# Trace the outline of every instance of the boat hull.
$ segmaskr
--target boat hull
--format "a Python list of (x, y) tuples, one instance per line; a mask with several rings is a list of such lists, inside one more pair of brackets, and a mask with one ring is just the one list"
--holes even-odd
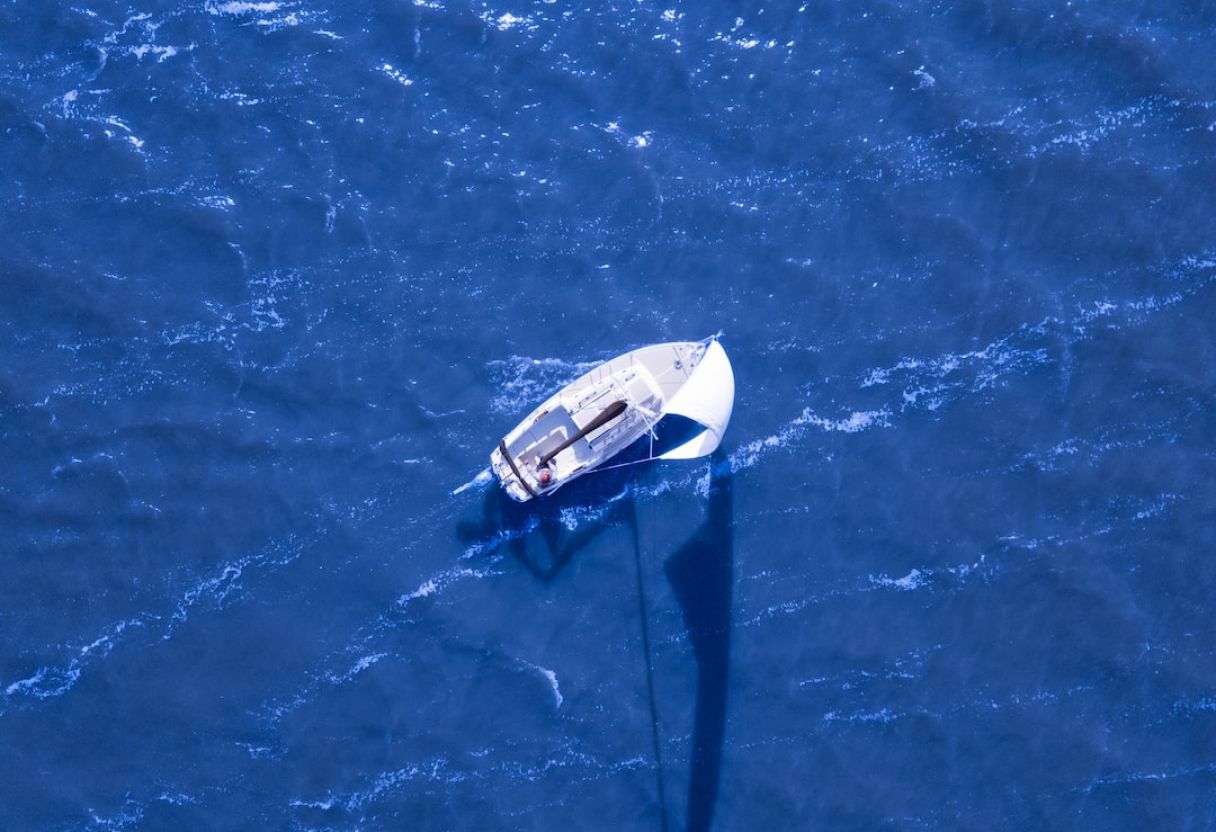
[(642, 347), (602, 363), (548, 397), (507, 434), (491, 454), (491, 468), (507, 495), (522, 503), (550, 493), (599, 467), (654, 429), (656, 423), (696, 369), (713, 339), (702, 341), (672, 342)]

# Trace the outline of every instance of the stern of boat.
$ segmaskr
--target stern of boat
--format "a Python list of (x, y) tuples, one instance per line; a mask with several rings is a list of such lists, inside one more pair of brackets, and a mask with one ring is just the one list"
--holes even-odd
[(503, 490), (514, 500), (521, 503), (529, 501), (532, 496), (518, 478), (499, 448), (495, 448), (490, 455), (491, 469)]

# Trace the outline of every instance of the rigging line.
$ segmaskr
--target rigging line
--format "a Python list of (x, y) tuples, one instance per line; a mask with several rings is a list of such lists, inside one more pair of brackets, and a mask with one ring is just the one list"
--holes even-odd
[(647, 432), (651, 434), (652, 439), (654, 434), (654, 428), (662, 418), (662, 413), (653, 411), (637, 402), (630, 394), (627, 389), (622, 388), (621, 393), (635, 410), (639, 412), (643, 420), (646, 424)]
[(626, 398), (642, 413), (643, 419), (646, 423), (649, 437), (649, 450), (646, 458), (609, 466), (597, 467), (586, 473), (597, 473), (657, 460), (652, 453), (656, 434), (654, 429), (661, 417), (660, 413), (655, 415), (660, 416), (652, 422), (646, 418), (646, 414), (651, 411), (636, 404), (625, 392)]
[(598, 467), (592, 469), (586, 472), (588, 474), (597, 473), (647, 462), (657, 461), (658, 458), (652, 457), (631, 461), (610, 466)]

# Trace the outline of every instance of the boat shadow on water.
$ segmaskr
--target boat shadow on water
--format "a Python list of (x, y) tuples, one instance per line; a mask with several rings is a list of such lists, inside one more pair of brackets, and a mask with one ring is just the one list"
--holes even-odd
[[(670, 816), (664, 787), (661, 732), (661, 703), (655, 701), (653, 657), (649, 635), (647, 599), (643, 562), (659, 560), (681, 611), (697, 668), (695, 712), (691, 744), (685, 829), (691, 832), (710, 829), (716, 804), (727, 715), (733, 585), (733, 484), (729, 466), (720, 450), (712, 458), (707, 509), (700, 525), (669, 555), (643, 552), (633, 486), (637, 469), (629, 467), (586, 476), (543, 500), (519, 505), (497, 488), (486, 491), (481, 523), (461, 524), (460, 535), (466, 542), (498, 540), (537, 579), (548, 583), (604, 531), (623, 524), (629, 532), (636, 560), (639, 604), (656, 768), (656, 793), (661, 828), (667, 829)], [(676, 735), (684, 733), (683, 727), (672, 727)]]
[(553, 581), (578, 553), (590, 544), (603, 532), (624, 522), (633, 515), (633, 498), (629, 492), (630, 468), (588, 475), (544, 498), (521, 504), (511, 499), (499, 488), (488, 488), (483, 501), (481, 521), (472, 523), (463, 522), (458, 525), (458, 535), (464, 543), (503, 548), (536, 578), (546, 583)]

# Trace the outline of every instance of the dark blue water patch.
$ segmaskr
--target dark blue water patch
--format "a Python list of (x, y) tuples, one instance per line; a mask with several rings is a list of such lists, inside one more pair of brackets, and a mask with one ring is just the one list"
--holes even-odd
[[(0, 824), (8, 828), (355, 827), (488, 828), (1204, 828), (1212, 825), (1213, 654), (1213, 338), (1213, 13), (1203, 5), (749, 4), (713, 8), (435, 2), (349, 10), (296, 0), (209, 2), (0, 11), (0, 454), (4, 582), (0, 600)], [(733, 419), (717, 459), (632, 465), (582, 478), (543, 503), (520, 507), (478, 478), (496, 441), (551, 391), (627, 348), (721, 332), (739, 383)]]

